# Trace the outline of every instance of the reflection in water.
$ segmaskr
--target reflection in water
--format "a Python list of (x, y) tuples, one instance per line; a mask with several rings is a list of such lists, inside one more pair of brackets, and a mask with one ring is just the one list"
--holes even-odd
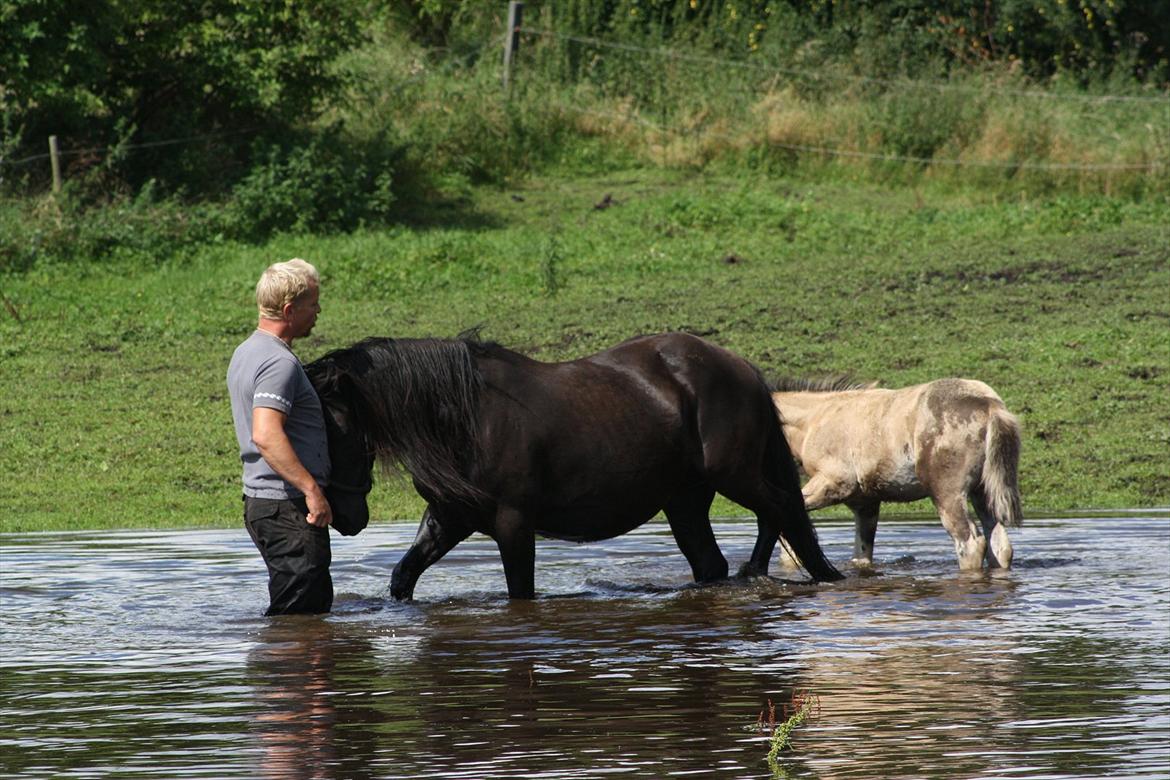
[[(564, 773), (655, 767), (651, 774), (716, 767), (731, 774), (759, 771), (764, 752), (731, 750), (738, 742), (754, 739), (750, 728), (772, 685), (787, 689), (797, 684), (800, 665), (779, 643), (767, 656), (768, 674), (758, 674), (750, 658), (737, 658), (732, 648), (746, 648), (770, 641), (753, 615), (734, 603), (752, 587), (693, 589), (669, 596), (627, 598), (610, 602), (604, 616), (573, 599), (510, 604), (470, 610), (463, 606), (437, 608), (428, 617), (418, 663), (419, 717), (443, 744), (443, 753), (458, 766), (504, 768), (507, 756), (528, 763), (533, 745), (540, 745), (542, 765)], [(483, 637), (490, 625), (490, 641)]]
[[(8, 777), (475, 778), (662, 777), (687, 773), (717, 777), (772, 777), (755, 720), (768, 701), (784, 702), (798, 689), (818, 694), (821, 716), (794, 733), (795, 750), (782, 755), (778, 776), (796, 778), (1045, 777), (1164, 777), (1170, 764), (1170, 581), (1170, 521), (1161, 518), (1034, 522), (1017, 535), (1018, 568), (996, 576), (956, 574), (935, 522), (887, 526), (882, 547), (901, 557), (879, 562), (881, 574), (818, 588), (762, 579), (702, 588), (688, 586), (686, 565), (666, 530), (654, 526), (602, 545), (538, 545), (538, 590), (553, 595), (533, 602), (508, 602), (494, 544), (474, 537), (427, 573), (412, 604), (382, 601), (389, 570), (410, 539), (410, 527), (376, 527), (335, 550), (336, 612), (328, 617), (259, 618), (266, 594), (241, 588), (254, 570), (255, 551), (230, 532), (6, 537), (0, 540), (0, 776)], [(753, 524), (720, 525), (719, 538), (734, 565), (751, 551)], [(836, 559), (849, 557), (852, 529), (828, 526), (821, 536)]]
[(925, 582), (904, 578), (868, 579), (832, 595), (833, 602), (862, 601), (872, 608), (864, 611), (837, 609), (831, 633), (846, 640), (813, 656), (809, 677), (818, 681), (821, 707), (818, 731), (864, 736), (848, 754), (822, 750), (818, 734), (802, 737), (802, 749), (824, 777), (867, 777), (877, 762), (883, 778), (998, 776), (1010, 769), (996, 743), (992, 725), (1015, 718), (1012, 691), (1021, 670), (1013, 639), (993, 630), (999, 619), (1012, 606), (1016, 580), (962, 576)]
[(337, 714), (333, 702), (335, 655), (339, 646), (333, 641), (331, 623), (315, 618), (291, 617), (276, 619), (261, 632), (256, 646), (249, 652), (247, 660), (248, 680), (254, 687), (259, 708), (252, 726), (261, 747), (261, 767), (263, 777), (322, 780), (336, 776), (331, 769), (336, 766), (335, 731)]

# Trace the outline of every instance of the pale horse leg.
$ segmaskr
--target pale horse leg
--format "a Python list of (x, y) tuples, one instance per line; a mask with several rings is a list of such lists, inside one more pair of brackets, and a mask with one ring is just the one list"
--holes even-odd
[(876, 500), (864, 500), (866, 501), (846, 502), (854, 514), (855, 526), (855, 536), (854, 555), (851, 562), (856, 566), (862, 568), (871, 568), (873, 564), (873, 555), (876, 529), (878, 524), (880, 508), (880, 501)]
[[(809, 512), (843, 502), (845, 498), (840, 482), (830, 479), (822, 473), (811, 478), (802, 489), (802, 494), (806, 508)], [(781, 541), (778, 557), (778, 564), (782, 570), (796, 570), (801, 568), (801, 564), (792, 554), (786, 545)]]
[(1005, 527), (987, 508), (987, 501), (981, 488), (977, 488), (972, 491), (972, 503), (984, 529), (984, 535), (989, 541), (986, 553), (986, 557), (989, 568), (1010, 569), (1013, 556), (1013, 549)]
[(961, 490), (955, 489), (944, 494), (932, 493), (931, 497), (939, 514), (943, 525), (953, 539), (960, 570), (981, 570), (987, 549), (987, 540), (970, 517), (967, 510), (967, 497)]

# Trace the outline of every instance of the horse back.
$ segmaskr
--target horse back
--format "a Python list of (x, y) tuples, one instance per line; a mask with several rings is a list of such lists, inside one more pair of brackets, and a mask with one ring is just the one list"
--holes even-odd
[(767, 384), (756, 367), (739, 355), (696, 336), (684, 333), (668, 333), (634, 340), (615, 347), (613, 357), (622, 361), (632, 354), (639, 354), (645, 371), (664, 386), (669, 386), (680, 403), (678, 407), (680, 418), (694, 428), (693, 432), (706, 448), (729, 433), (741, 433), (755, 440), (760, 430), (780, 429), (776, 426)]
[[(628, 342), (596, 354), (566, 362), (541, 362), (511, 353), (477, 355), (477, 366), (485, 381), (480, 411), (482, 454), (476, 479), (504, 502), (548, 511), (572, 507), (581, 512), (595, 511), (602, 504), (610, 505), (614, 493), (627, 493), (626, 487), (641, 481), (654, 494), (666, 474), (677, 472), (686, 441), (680, 409), (686, 403), (647, 339)], [(637, 492), (629, 491), (631, 506), (637, 506)]]
[[(484, 355), (476, 358), (486, 387), (480, 417), (485, 451), (479, 478), (488, 484), (488, 490), (519, 504), (539, 504), (553, 497), (564, 512), (589, 512), (600, 506), (630, 506), (628, 523), (642, 522), (661, 508), (661, 500), (704, 469), (712, 445), (732, 432), (759, 431), (760, 424), (775, 426), (766, 386), (750, 363), (728, 351), (689, 334), (671, 333), (632, 339), (593, 355), (561, 363), (545, 363), (525, 358)], [(754, 395), (756, 404), (744, 404), (745, 392)], [(730, 442), (726, 448), (733, 451), (742, 444)]]
[(939, 445), (947, 444), (943, 431), (951, 429), (947, 409), (953, 407), (956, 399), (965, 397), (955, 380), (942, 380), (898, 389), (862, 387), (840, 390), (781, 391), (772, 396), (784, 424), (785, 433), (806, 474), (832, 486), (831, 493), (846, 501), (855, 499), (904, 501), (926, 497), (933, 471), (930, 465)]

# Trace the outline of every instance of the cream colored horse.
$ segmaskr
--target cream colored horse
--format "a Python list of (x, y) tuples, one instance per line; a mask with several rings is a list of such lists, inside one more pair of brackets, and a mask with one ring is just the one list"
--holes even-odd
[[(1020, 444), (1019, 423), (988, 384), (968, 379), (945, 379), (900, 389), (885, 389), (833, 380), (820, 382), (781, 380), (772, 396), (790, 448), (809, 479), (802, 490), (808, 510), (844, 503), (855, 516), (854, 564), (872, 566), (874, 540), (881, 501), (905, 502), (930, 497), (953, 541), (961, 570), (980, 569), (985, 558), (991, 568), (1010, 568), (1013, 550), (1005, 528), (1020, 526), (1021, 516), (1017, 471)], [(979, 529), (968, 513), (969, 499), (983, 527)]]

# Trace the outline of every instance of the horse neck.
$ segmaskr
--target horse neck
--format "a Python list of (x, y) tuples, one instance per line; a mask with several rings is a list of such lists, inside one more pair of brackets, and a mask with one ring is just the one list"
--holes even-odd
[(782, 419), (784, 432), (790, 447), (795, 452), (800, 453), (814, 415), (837, 393), (821, 392), (781, 392), (773, 394), (773, 401)]

